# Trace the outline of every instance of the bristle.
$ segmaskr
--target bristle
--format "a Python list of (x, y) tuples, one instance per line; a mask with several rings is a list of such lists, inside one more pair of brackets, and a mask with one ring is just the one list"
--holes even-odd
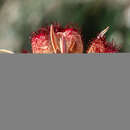
[(77, 24), (70, 23), (66, 25), (64, 29), (64, 30), (71, 29), (74, 31), (79, 32), (77, 33), (81, 34), (81, 29), (78, 24)]

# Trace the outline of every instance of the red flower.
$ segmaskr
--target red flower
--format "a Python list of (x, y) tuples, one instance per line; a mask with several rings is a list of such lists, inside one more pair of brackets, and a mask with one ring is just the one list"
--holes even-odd
[(90, 46), (88, 50), (85, 52), (90, 53), (115, 53), (119, 51), (119, 47), (118, 49), (114, 44), (114, 42), (110, 43), (112, 42), (107, 42), (105, 36), (104, 36), (107, 31), (108, 31), (109, 27), (108, 27), (100, 33), (97, 37), (97, 38), (93, 40), (90, 44)]
[(58, 25), (51, 25), (50, 27), (46, 27), (42, 28), (36, 32), (33, 32), (31, 36), (31, 38), (32, 52), (38, 54), (42, 54), (47, 53), (45, 54), (54, 53), (82, 53), (83, 51), (83, 45), (82, 40), (80, 34), (76, 29), (72, 28), (62, 28)]

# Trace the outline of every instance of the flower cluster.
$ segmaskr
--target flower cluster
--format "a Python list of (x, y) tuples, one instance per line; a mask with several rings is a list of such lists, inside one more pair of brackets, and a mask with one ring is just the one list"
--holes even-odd
[[(83, 42), (80, 33), (74, 28), (62, 28), (61, 26), (57, 25), (52, 25), (50, 26), (41, 28), (41, 29), (36, 32), (33, 32), (31, 36), (31, 38), (32, 52), (35, 54), (43, 54), (60, 53), (83, 53)], [(109, 30), (109, 27), (106, 28), (106, 29), (99, 33), (97, 37), (92, 41), (89, 44), (89, 46), (87, 50), (86, 49), (86, 53), (115, 53), (119, 51), (119, 47), (118, 49), (114, 44), (114, 42), (107, 42), (105, 37), (105, 33)]]
[[(63, 53), (79, 53), (79, 54), (83, 53), (83, 41), (81, 37), (81, 33), (77, 29), (73, 27), (67, 26), (64, 28), (57, 24), (49, 26), (40, 28), (37, 32), (32, 32), (31, 37), (30, 35), (30, 40), (33, 54), (49, 54), (56, 53), (54, 54)], [(85, 52), (88, 54), (89, 53), (115, 53), (119, 52), (119, 48), (120, 49), (114, 42), (110, 42), (106, 41), (105, 33), (109, 30), (109, 27), (108, 27), (102, 31), (98, 34), (96, 38), (89, 43), (89, 46)], [(14, 54), (14, 52), (3, 49), (0, 49), (0, 53), (7, 53)], [(22, 53), (32, 53), (25, 50), (22, 50)]]
[(83, 51), (83, 44), (80, 33), (77, 30), (73, 28), (63, 28), (57, 25), (54, 26), (52, 25), (49, 27), (42, 28), (36, 32), (33, 32), (31, 36), (31, 38), (32, 52), (35, 54), (41, 54), (48, 53), (46, 54), (57, 53), (82, 53)]

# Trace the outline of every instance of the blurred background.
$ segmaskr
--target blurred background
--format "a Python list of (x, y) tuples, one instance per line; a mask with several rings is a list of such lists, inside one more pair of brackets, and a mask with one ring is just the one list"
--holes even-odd
[(41, 27), (45, 25), (57, 22), (62, 25), (70, 24), (78, 24), (81, 29), (82, 37), (84, 41), (84, 49), (86, 49), (88, 41), (97, 36), (97, 34), (108, 26), (110, 26), (110, 29), (106, 35), (108, 41), (114, 40), (118, 45), (122, 46), (121, 52), (130, 52), (130, 0), (0, 0), (0, 49), (7, 49), (16, 53), (20, 53), (24, 50), (31, 52), (31, 45), (29, 39), (31, 32), (37, 31)]

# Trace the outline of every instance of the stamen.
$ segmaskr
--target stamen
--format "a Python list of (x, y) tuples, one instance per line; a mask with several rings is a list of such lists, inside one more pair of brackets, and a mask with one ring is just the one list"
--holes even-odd
[(51, 25), (50, 30), (50, 35), (51, 43), (55, 54), (56, 52), (57, 54), (58, 44), (57, 40), (54, 30), (53, 25)]
[(63, 35), (61, 39), (60, 37), (60, 47), (61, 53), (67, 53), (66, 46), (66, 42), (64, 37)]
[(110, 27), (109, 26), (101, 32), (100, 33), (97, 38), (102, 38), (109, 29)]

